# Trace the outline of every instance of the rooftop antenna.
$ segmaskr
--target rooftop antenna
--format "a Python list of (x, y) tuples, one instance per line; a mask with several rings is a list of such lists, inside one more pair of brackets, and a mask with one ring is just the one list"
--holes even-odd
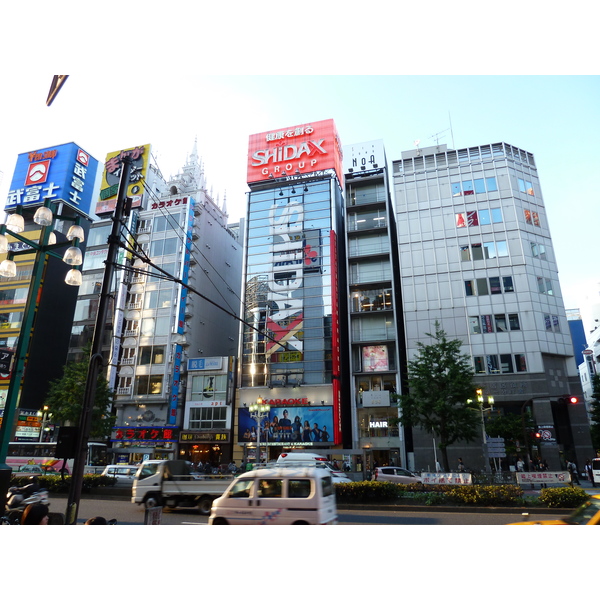
[(436, 146), (439, 146), (439, 142), (441, 138), (445, 137), (446, 136), (441, 135), (450, 129), (446, 129), (432, 135), (429, 139), (435, 139), (435, 142)]
[(416, 155), (419, 156), (420, 154), (420, 150), (419, 146), (420, 142), (420, 139), (418, 139), (414, 141), (414, 145), (416, 146)]
[(452, 127), (450, 111), (449, 113), (449, 120), (451, 135), (452, 141), (452, 145), (454, 149), (455, 147), (455, 145), (454, 140)]

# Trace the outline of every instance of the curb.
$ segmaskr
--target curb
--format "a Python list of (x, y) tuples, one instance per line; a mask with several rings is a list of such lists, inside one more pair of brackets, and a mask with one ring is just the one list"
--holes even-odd
[(424, 512), (449, 512), (458, 513), (462, 512), (479, 513), (514, 514), (520, 515), (527, 512), (531, 515), (546, 515), (569, 514), (575, 509), (571, 508), (522, 507), (496, 507), (474, 506), (465, 505), (461, 506), (435, 505), (384, 505), (358, 504), (337, 504), (338, 510), (393, 511)]

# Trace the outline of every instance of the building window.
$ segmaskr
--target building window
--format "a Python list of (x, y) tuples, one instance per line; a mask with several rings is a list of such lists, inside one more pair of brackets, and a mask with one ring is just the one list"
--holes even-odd
[(163, 382), (163, 375), (140, 375), (135, 377), (135, 386), (134, 395), (158, 395), (162, 394)]
[(519, 191), (524, 193), (528, 195), (534, 196), (534, 192), (533, 187), (531, 182), (520, 178), (518, 178), (518, 185)]
[(471, 333), (490, 333), (497, 332), (520, 331), (520, 324), (518, 314), (514, 313), (509, 314), (501, 314), (489, 315), (473, 316), (469, 317), (469, 329)]
[(206, 375), (193, 375), (191, 382), (191, 401), (201, 401), (214, 403), (225, 404), (227, 399), (227, 375)]
[(460, 257), (462, 262), (495, 258), (508, 256), (508, 249), (506, 241), (498, 241), (496, 242), (489, 242), (472, 244), (471, 246), (460, 246)]
[(174, 237), (164, 239), (160, 240), (154, 240), (151, 244), (150, 255), (154, 257), (158, 256), (162, 256), (176, 253), (178, 245), (178, 238)]
[(560, 323), (558, 315), (550, 315), (546, 314), (544, 317), (545, 327), (546, 331), (552, 332), (556, 332), (556, 333), (560, 332)]
[(138, 365), (148, 365), (165, 364), (165, 345), (160, 345), (158, 346), (142, 346), (139, 348), (139, 352)]
[(201, 430), (224, 429), (226, 426), (226, 407), (196, 407), (190, 409), (189, 418), (189, 429), (194, 430)]
[(539, 227), (541, 227), (540, 222), (539, 215), (537, 212), (529, 210), (530, 209), (526, 209), (524, 210), (525, 220), (526, 224), (533, 225)]
[(473, 317), (469, 317), (469, 327), (470, 333), (476, 334), (480, 334), (481, 333), (481, 329), (479, 316), (471, 316)]
[(477, 295), (481, 296), (482, 295), (489, 295), (488, 282), (487, 278), (478, 278), (480, 279), (476, 279), (477, 291)]
[(516, 372), (526, 372), (527, 370), (525, 354), (504, 354), (500, 355), (473, 356), (475, 374), (508, 374)]
[(484, 209), (477, 211), (472, 211), (457, 213), (455, 215), (456, 225), (458, 228), (479, 226), (480, 225), (488, 225), (494, 223), (502, 223), (502, 214), (501, 209), (496, 208), (494, 209)]
[(546, 255), (545, 245), (534, 242), (531, 242), (531, 249), (533, 257), (538, 258), (543, 260), (547, 260)]
[(504, 277), (491, 277), (487, 279), (465, 280), (465, 292), (466, 296), (485, 295), (489, 293), (493, 295), (497, 294), (514, 292), (513, 280), (511, 276), (506, 276)]
[(171, 289), (165, 289), (163, 290), (155, 290), (147, 291), (144, 298), (144, 309), (151, 309), (166, 308), (170, 307), (171, 303)]

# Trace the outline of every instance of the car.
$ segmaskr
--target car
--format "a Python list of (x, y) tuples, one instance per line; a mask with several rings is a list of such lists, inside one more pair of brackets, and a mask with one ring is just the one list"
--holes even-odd
[(403, 484), (422, 483), (422, 479), (418, 476), (404, 468), (393, 466), (386, 466), (382, 467), (376, 467), (373, 479), (376, 481), (383, 481)]
[(329, 470), (332, 477), (333, 483), (352, 483), (353, 481), (345, 475), (342, 471), (334, 469), (332, 463), (325, 457), (321, 455), (313, 453), (297, 452), (299, 453), (282, 453), (278, 458), (276, 462), (276, 466), (312, 466)]
[(102, 475), (116, 478), (115, 485), (118, 486), (126, 486), (132, 484), (137, 471), (139, 467), (134, 465), (107, 465), (102, 473)]
[(544, 520), (526, 521), (511, 523), (509, 525), (600, 525), (600, 495), (593, 495), (570, 514), (562, 519), (550, 520)]

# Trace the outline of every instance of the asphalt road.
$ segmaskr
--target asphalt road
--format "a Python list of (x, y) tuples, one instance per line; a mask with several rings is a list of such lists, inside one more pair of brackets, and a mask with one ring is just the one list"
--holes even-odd
[[(523, 520), (519, 512), (510, 513), (472, 512), (467, 509), (459, 512), (450, 512), (442, 510), (410, 511), (401, 510), (395, 511), (348, 509), (338, 509), (339, 525), (501, 525)], [(78, 514), (78, 524), (83, 524), (89, 517), (102, 516), (108, 519), (116, 518), (119, 525), (144, 525), (145, 509), (132, 503), (126, 498), (120, 500), (87, 498), (83, 497)], [(199, 515), (194, 508), (184, 508), (171, 511), (162, 511), (161, 525), (207, 525), (208, 517)], [(66, 513), (66, 498), (56, 498), (50, 497), (50, 512)], [(544, 513), (543, 519), (560, 518), (560, 514), (552, 515)], [(535, 510), (530, 510), (531, 518), (534, 518)]]

